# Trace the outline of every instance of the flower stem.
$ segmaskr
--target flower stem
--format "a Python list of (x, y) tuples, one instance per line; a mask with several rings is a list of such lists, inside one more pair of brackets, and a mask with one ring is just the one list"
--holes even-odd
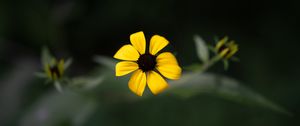
[(207, 69), (211, 67), (213, 65), (220, 60), (221, 60), (221, 57), (218, 55), (215, 56), (208, 61), (209, 62), (204, 63), (200, 71), (203, 72), (207, 71)]

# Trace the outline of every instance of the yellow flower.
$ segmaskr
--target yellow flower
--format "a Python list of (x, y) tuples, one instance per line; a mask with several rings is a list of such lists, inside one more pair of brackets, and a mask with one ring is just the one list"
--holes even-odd
[(224, 38), (220, 40), (217, 44), (215, 48), (216, 52), (223, 58), (228, 59), (232, 57), (238, 50), (238, 46), (233, 40), (228, 42), (228, 37), (224, 37)]
[(127, 44), (120, 48), (114, 56), (114, 58), (121, 60), (126, 60), (117, 63), (115, 68), (116, 76), (122, 76), (133, 72), (133, 73), (128, 83), (129, 89), (133, 92), (139, 96), (142, 96), (147, 83), (150, 90), (153, 94), (157, 94), (161, 92), (167, 88), (168, 84), (165, 80), (161, 75), (169, 79), (175, 80), (180, 78), (181, 74), (181, 70), (175, 57), (172, 53), (168, 52), (164, 52), (158, 55), (157, 53), (161, 50), (170, 43), (164, 37), (157, 35), (152, 36), (150, 40), (149, 48), (146, 47), (146, 42), (144, 34), (142, 31), (135, 33), (130, 35), (131, 44)]
[(59, 62), (57, 62), (57, 60), (54, 58), (53, 58), (50, 63), (45, 64), (44, 66), (44, 70), (48, 78), (55, 81), (56, 80), (57, 80), (61, 79), (64, 73), (64, 61), (63, 59), (59, 60)]

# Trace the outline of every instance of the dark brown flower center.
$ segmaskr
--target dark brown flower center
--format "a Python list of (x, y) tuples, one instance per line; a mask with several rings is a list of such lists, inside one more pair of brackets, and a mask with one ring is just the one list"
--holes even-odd
[(139, 68), (145, 72), (147, 71), (154, 70), (154, 69), (156, 65), (156, 56), (149, 54), (144, 54), (140, 56), (137, 62), (139, 66)]
[(216, 51), (219, 53), (220, 53), (228, 47), (224, 44)]
[(61, 75), (60, 73), (57, 65), (52, 66), (54, 67), (50, 67), (50, 71), (53, 78), (55, 74), (56, 75), (58, 79), (59, 77), (60, 79)]
[(217, 51), (219, 54), (224, 50), (228, 48), (228, 50), (224, 55), (225, 58), (231, 51), (231, 49), (227, 47), (228, 46), (224, 44), (224, 45), (221, 46)]

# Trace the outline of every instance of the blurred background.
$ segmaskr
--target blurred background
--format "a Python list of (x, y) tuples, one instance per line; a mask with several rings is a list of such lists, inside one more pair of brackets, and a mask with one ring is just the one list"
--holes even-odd
[[(276, 126), (299, 125), (300, 103), (300, 72), (298, 67), (300, 63), (299, 56), (299, 42), (300, 2), (295, 0), (273, 1), (251, 0), (247, 1), (229, 0), (225, 1), (209, 0), (186, 0), (182, 1), (176, 0), (154, 0), (150, 1), (132, 0), (32, 0), (1, 0), (0, 5), (0, 126), (43, 126), (47, 125), (60, 126), (77, 126), (122, 125), (126, 126), (139, 125), (151, 126), (156, 125), (172, 125), (243, 126), (269, 125)], [(102, 67), (93, 61), (93, 56), (100, 55), (111, 57), (123, 45), (129, 43), (129, 35), (138, 31), (144, 31), (148, 41), (153, 34), (162, 35), (170, 41), (170, 49), (176, 53), (181, 66), (185, 66), (200, 62), (197, 58), (193, 38), (196, 33), (213, 46), (215, 37), (222, 37), (227, 35), (239, 44), (240, 49), (237, 55), (241, 62), (230, 63), (229, 71), (223, 71), (221, 62), (208, 71), (223, 74), (241, 81), (248, 87), (290, 111), (294, 116), (287, 115), (249, 105), (240, 104), (217, 97), (205, 94), (200, 94), (187, 99), (183, 99), (172, 95), (164, 95), (131, 102), (121, 99), (113, 95), (105, 95), (96, 93), (87, 93), (83, 96), (79, 93), (63, 94), (58, 93), (52, 85), (45, 85), (43, 80), (34, 76), (35, 71), (42, 71), (40, 60), (41, 47), (48, 46), (55, 56), (62, 58), (72, 57), (74, 61), (67, 74), (73, 76), (84, 75), (92, 71), (97, 67)], [(118, 84), (127, 88), (127, 82)], [(105, 92), (109, 94), (111, 90), (107, 88)], [(52, 114), (53, 118), (47, 116)], [(52, 113), (48, 113), (50, 108)]]

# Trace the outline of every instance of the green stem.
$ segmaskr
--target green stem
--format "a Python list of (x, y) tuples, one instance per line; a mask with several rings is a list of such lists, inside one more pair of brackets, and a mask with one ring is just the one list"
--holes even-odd
[(207, 62), (203, 64), (203, 66), (200, 71), (203, 72), (204, 72), (213, 65), (220, 60), (221, 60), (221, 57), (218, 55), (217, 55), (211, 59)]

